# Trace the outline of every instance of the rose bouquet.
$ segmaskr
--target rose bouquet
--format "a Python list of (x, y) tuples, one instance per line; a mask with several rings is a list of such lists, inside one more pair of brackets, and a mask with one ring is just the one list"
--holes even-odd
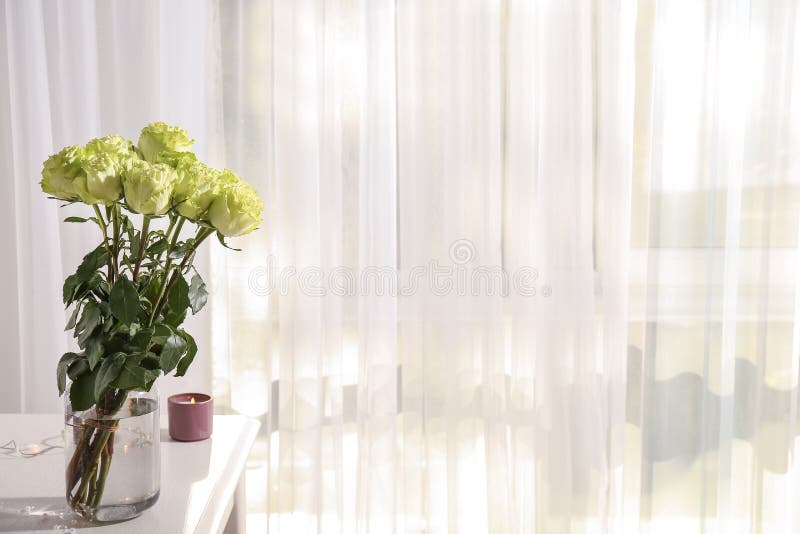
[[(80, 352), (68, 352), (61, 357), (56, 371), (59, 394), (67, 392), (72, 413), (82, 412), (81, 424), (74, 427), (74, 451), (66, 464), (67, 497), (71, 507), (86, 517), (93, 517), (101, 503), (114, 449), (115, 432), (120, 422), (115, 416), (121, 412), (131, 392), (149, 391), (160, 374), (184, 375), (198, 350), (193, 337), (181, 327), (190, 309), (193, 315), (201, 310), (207, 301), (206, 285), (192, 264), (198, 247), (213, 234), (226, 246), (226, 238), (246, 234), (260, 225), (263, 204), (255, 190), (230, 170), (218, 171), (199, 161), (190, 150), (193, 143), (184, 129), (159, 122), (145, 126), (136, 145), (119, 135), (90, 140), (85, 146), (69, 146), (44, 161), (41, 188), (51, 197), (68, 203), (87, 203), (94, 212), (88, 217), (67, 217), (68, 222), (94, 224), (99, 230), (99, 245), (86, 254), (75, 273), (66, 278), (63, 287), (63, 303), (73, 309), (65, 329), (73, 330)], [(125, 406), (127, 412), (135, 411), (135, 406)]]

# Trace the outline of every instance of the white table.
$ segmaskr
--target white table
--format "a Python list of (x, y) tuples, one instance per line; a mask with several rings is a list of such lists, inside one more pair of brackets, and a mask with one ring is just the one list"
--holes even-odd
[[(243, 533), (245, 522), (244, 468), (247, 456), (257, 434), (259, 423), (243, 416), (214, 416), (213, 438), (201, 442), (185, 443), (171, 441), (165, 428), (161, 433), (161, 487), (159, 501), (140, 516), (129, 521), (99, 526), (76, 517), (67, 508), (64, 494), (63, 415), (38, 415), (0, 414), (0, 446), (13, 439), (20, 448), (33, 444), (54, 445), (58, 446), (38, 456), (25, 458), (0, 448), (0, 532), (80, 532), (100, 534), (133, 533), (156, 534), (199, 533)], [(162, 427), (167, 424), (162, 416)]]

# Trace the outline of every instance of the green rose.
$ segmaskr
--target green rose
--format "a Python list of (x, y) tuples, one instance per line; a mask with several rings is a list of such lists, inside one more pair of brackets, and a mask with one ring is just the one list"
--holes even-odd
[[(96, 203), (109, 204), (118, 200), (122, 192), (122, 186), (120, 177), (121, 169), (119, 159), (107, 153), (101, 153), (90, 158), (83, 166), (85, 173), (85, 178), (80, 179), (80, 195), (84, 202), (91, 204)], [(85, 183), (85, 192), (82, 188)]]
[(85, 149), (87, 155), (110, 154), (122, 154), (120, 155), (132, 154), (134, 150), (133, 145), (130, 141), (121, 136), (115, 135), (111, 135), (100, 138), (93, 139), (86, 144)]
[(159, 163), (164, 163), (176, 169), (181, 163), (186, 162), (196, 161), (197, 158), (193, 152), (162, 151), (157, 155), (156, 160)]
[(172, 126), (162, 122), (155, 122), (149, 124), (143, 128), (138, 143), (138, 148), (142, 153), (145, 160), (152, 163), (157, 162), (157, 158), (160, 153), (164, 151), (185, 152), (189, 150), (195, 141), (190, 139), (186, 130), (176, 126)]
[(263, 208), (263, 204), (254, 188), (240, 179), (233, 172), (225, 170), (218, 178), (216, 195), (208, 210), (208, 218), (212, 225), (222, 234), (229, 237), (244, 235), (256, 229), (261, 222), (261, 215)]
[(112, 156), (114, 158), (115, 164), (120, 172), (127, 170), (135, 160), (139, 159), (138, 155), (135, 151), (133, 144), (128, 140), (123, 137), (115, 135), (112, 135), (94, 139), (88, 142), (85, 148), (87, 157), (105, 154)]
[(64, 200), (77, 200), (79, 196), (75, 186), (75, 180), (84, 174), (81, 164), (84, 157), (84, 148), (78, 145), (72, 145), (49, 157), (43, 164), (41, 186), (44, 192), (54, 197)]
[(217, 179), (221, 172), (209, 167), (202, 162), (190, 159), (185, 159), (178, 164), (176, 173), (177, 177), (174, 192), (174, 203), (177, 211), (183, 216), (193, 221), (199, 219), (208, 209), (211, 203), (217, 195)]
[(171, 196), (174, 188), (175, 172), (171, 167), (161, 163), (151, 164), (141, 160), (134, 161), (123, 177), (123, 186), (126, 203), (131, 210), (146, 215), (161, 215), (169, 211)]

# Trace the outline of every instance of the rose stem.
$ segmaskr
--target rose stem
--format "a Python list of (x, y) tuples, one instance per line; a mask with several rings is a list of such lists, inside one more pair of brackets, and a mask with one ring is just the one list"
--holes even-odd
[(97, 465), (100, 455), (106, 444), (112, 431), (109, 430), (99, 431), (94, 444), (95, 449), (92, 452), (90, 460), (78, 490), (77, 495), (81, 495), (86, 491), (91, 478), (97, 470)]
[(201, 229), (198, 233), (194, 244), (186, 254), (178, 269), (167, 282), (168, 271), (165, 271), (165, 282), (147, 325), (151, 326), (164, 306), (165, 300), (169, 290), (177, 278), (178, 272), (182, 272), (189, 262), (195, 252), (199, 246), (207, 237), (213, 233), (213, 230), (207, 229)]
[(140, 233), (139, 248), (135, 265), (132, 276), (132, 280), (135, 282), (138, 277), (139, 271), (146, 247), (150, 221), (150, 217), (145, 215), (143, 222), (142, 229)]
[(110, 445), (114, 437), (113, 435), (112, 435), (103, 450), (100, 457), (100, 472), (97, 479), (98, 482), (90, 505), (94, 507), (98, 506), (102, 497), (111, 460)]

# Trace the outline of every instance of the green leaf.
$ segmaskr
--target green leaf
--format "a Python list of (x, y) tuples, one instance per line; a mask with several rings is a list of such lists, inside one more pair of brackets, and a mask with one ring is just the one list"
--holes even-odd
[(160, 373), (156, 370), (150, 370), (139, 366), (139, 362), (143, 359), (141, 355), (131, 355), (126, 358), (123, 368), (114, 383), (114, 387), (122, 389), (133, 390), (148, 390)]
[(160, 370), (146, 370), (145, 374), (146, 378), (145, 387), (142, 389), (145, 391), (149, 391), (152, 387), (155, 382), (160, 375)]
[(166, 314), (163, 319), (163, 323), (176, 328), (180, 326), (184, 321), (186, 317), (188, 308), (178, 312), (174, 311), (170, 309)]
[(122, 212), (122, 226), (125, 231), (130, 235), (135, 231), (135, 227), (133, 223), (129, 217)]
[(82, 283), (90, 279), (95, 272), (106, 265), (108, 260), (106, 248), (102, 244), (84, 257), (75, 274)]
[(69, 330), (73, 329), (76, 325), (79, 312), (81, 308), (80, 304), (75, 306), (75, 307), (66, 325), (65, 330)]
[(81, 376), (89, 372), (89, 364), (85, 358), (78, 358), (73, 361), (67, 368), (67, 375), (71, 380), (75, 380)]
[(205, 305), (207, 301), (208, 295), (205, 283), (199, 275), (200, 274), (195, 274), (192, 278), (188, 291), (188, 296), (193, 315), (199, 312)]
[(146, 250), (147, 254), (152, 255), (157, 255), (163, 252), (167, 248), (168, 242), (166, 238), (161, 237), (156, 240), (148, 246)]
[(95, 221), (96, 219), (94, 217), (90, 218), (84, 218), (75, 216), (71, 216), (64, 219), (64, 222), (73, 223), (82, 223), (90, 221)]
[(79, 345), (83, 348), (86, 342), (96, 328), (100, 323), (102, 319), (101, 309), (93, 301), (89, 301), (84, 305), (83, 312), (80, 319), (76, 325), (75, 330), (75, 337), (77, 337)]
[(169, 252), (168, 257), (172, 259), (182, 259), (191, 248), (193, 241), (191, 239), (184, 242), (179, 243)]
[(81, 300), (88, 294), (94, 291), (99, 298), (106, 298), (103, 288), (104, 283), (103, 278), (100, 273), (96, 272), (86, 281), (79, 284), (72, 295), (72, 301)]
[(141, 301), (145, 303), (148, 310), (148, 316), (152, 309), (153, 303), (157, 300), (160, 293), (161, 284), (158, 280), (148, 276), (143, 276), (140, 280), (141, 293), (140, 296)]
[[(88, 409), (95, 403), (94, 392), (94, 387), (96, 376), (96, 372), (92, 372), (83, 374), (74, 380), (70, 388), (70, 401), (73, 411), (83, 411)], [(79, 362), (84, 360), (78, 360)]]
[(126, 266), (133, 272), (135, 259), (128, 255), (123, 255), (122, 260), (125, 265)]
[(172, 327), (163, 323), (157, 323), (154, 328), (154, 333), (152, 339), (152, 343), (158, 345), (163, 345), (166, 340), (174, 331)]
[(66, 384), (67, 370), (71, 364), (79, 358), (79, 355), (71, 352), (68, 352), (63, 355), (59, 361), (57, 368), (57, 384), (60, 397), (63, 394), (66, 388)]
[(240, 249), (234, 248), (228, 245), (225, 241), (225, 239), (223, 235), (219, 232), (216, 233), (219, 242), (227, 249), (239, 252), (242, 250)]
[(128, 340), (125, 339), (125, 336), (117, 335), (115, 333), (103, 339), (104, 355), (110, 355), (119, 352), (131, 353), (137, 351), (129, 349)]
[(112, 289), (109, 300), (112, 315), (121, 322), (128, 325), (136, 319), (139, 307), (139, 295), (133, 283), (123, 276), (117, 281)]
[(149, 370), (153, 370), (160, 373), (160, 363), (159, 359), (157, 355), (151, 352), (147, 352), (143, 357), (139, 363), (139, 365), (145, 369)]
[(134, 261), (138, 254), (141, 237), (141, 233), (139, 231), (135, 231), (130, 241), (131, 261)]
[(134, 347), (144, 352), (148, 350), (153, 334), (153, 328), (142, 328), (133, 336), (130, 343)]
[(92, 338), (87, 341), (86, 346), (85, 353), (89, 366), (90, 370), (94, 370), (97, 365), (100, 361), (104, 352), (102, 343), (98, 339)]
[(186, 354), (180, 361), (177, 366), (175, 376), (179, 377), (184, 376), (192, 362), (197, 352), (197, 346), (194, 338), (185, 331), (181, 331), (180, 334), (186, 341), (188, 346)]
[[(154, 325), (154, 337), (153, 341), (159, 344), (163, 344), (163, 342), (170, 334), (174, 333), (174, 329), (171, 327), (162, 323), (157, 323), (159, 324)], [(160, 338), (160, 341), (157, 341), (157, 338)]]
[(182, 355), (186, 353), (188, 346), (186, 340), (177, 334), (172, 334), (165, 341), (160, 354), (160, 365), (165, 374), (171, 372), (177, 365)]
[(170, 310), (177, 315), (185, 311), (190, 306), (189, 291), (189, 287), (185, 279), (181, 273), (177, 273), (177, 277), (175, 282), (169, 290), (167, 301)]
[(96, 379), (94, 383), (94, 396), (95, 400), (99, 400), (110, 384), (116, 380), (123, 368), (126, 358), (125, 353), (116, 353), (104, 359), (98, 370)]
[(74, 299), (76, 290), (81, 283), (81, 281), (77, 275), (71, 275), (66, 278), (64, 282), (62, 291), (63, 301), (65, 305), (69, 305)]

